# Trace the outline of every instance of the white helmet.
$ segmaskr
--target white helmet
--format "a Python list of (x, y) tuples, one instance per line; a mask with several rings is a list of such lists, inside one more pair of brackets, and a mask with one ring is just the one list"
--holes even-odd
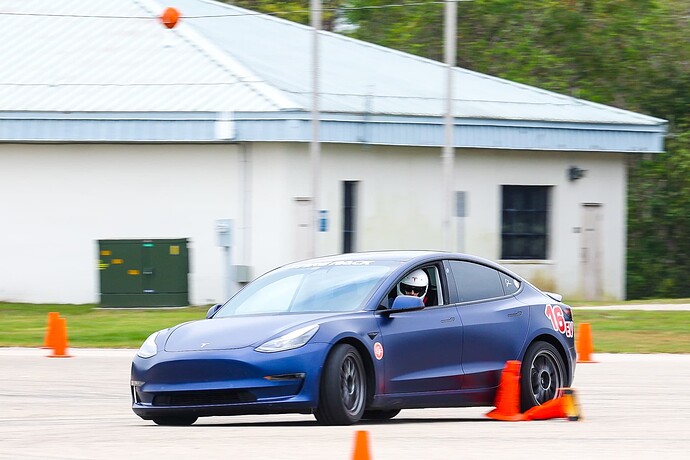
[(407, 293), (411, 292), (419, 297), (425, 298), (428, 288), (428, 276), (423, 270), (417, 269), (409, 274), (398, 283), (397, 290), (398, 295), (411, 295)]

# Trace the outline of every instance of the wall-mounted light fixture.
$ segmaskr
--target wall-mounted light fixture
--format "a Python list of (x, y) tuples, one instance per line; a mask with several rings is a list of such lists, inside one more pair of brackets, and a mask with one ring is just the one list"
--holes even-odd
[(580, 168), (576, 166), (571, 166), (567, 171), (567, 176), (570, 181), (574, 181), (583, 178), (586, 174), (586, 170)]

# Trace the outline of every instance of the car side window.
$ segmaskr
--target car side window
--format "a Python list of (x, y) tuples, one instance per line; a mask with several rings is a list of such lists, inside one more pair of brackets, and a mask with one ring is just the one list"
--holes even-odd
[(443, 292), (442, 291), (437, 266), (432, 266), (423, 269), (427, 274), (429, 278), (429, 288), (427, 294), (426, 306), (435, 306), (444, 304)]
[(501, 297), (505, 295), (503, 285), (503, 280), (499, 271), (483, 265), (466, 261), (448, 261), (455, 281), (460, 302), (466, 302)]
[[(427, 274), (429, 281), (429, 285), (425, 299), (425, 307), (443, 305), (449, 302), (442, 288), (439, 272), (437, 266), (432, 265), (430, 266), (419, 267)], [(396, 296), (398, 295), (397, 290), (397, 283), (388, 294), (387, 298), (382, 302), (381, 307), (389, 308)]]
[(511, 295), (515, 293), (520, 289), (521, 283), (520, 281), (504, 273), (500, 272), (498, 273), (501, 278), (503, 287), (505, 295)]

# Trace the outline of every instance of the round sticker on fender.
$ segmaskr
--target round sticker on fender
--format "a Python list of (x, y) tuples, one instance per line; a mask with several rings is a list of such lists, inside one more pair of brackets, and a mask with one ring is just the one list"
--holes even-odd
[(383, 351), (383, 347), (380, 342), (376, 342), (374, 345), (374, 353), (377, 360), (381, 360), (383, 357), (384, 352)]

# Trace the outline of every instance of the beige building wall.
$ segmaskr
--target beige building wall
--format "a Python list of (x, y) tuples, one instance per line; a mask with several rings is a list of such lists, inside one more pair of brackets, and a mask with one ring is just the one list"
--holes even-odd
[(238, 147), (229, 145), (178, 145), (0, 144), (0, 215), (2, 230), (0, 241), (0, 300), (11, 301), (61, 303), (97, 303), (99, 289), (97, 240), (133, 238), (190, 238), (190, 294), (192, 303), (213, 302), (223, 296), (223, 257), (221, 248), (216, 246), (215, 219), (230, 218), (238, 213), (236, 198), (239, 192)]
[[(451, 248), (443, 248), (442, 207), (442, 169), (439, 148), (326, 145), (322, 147), (320, 208), (328, 211), (328, 231), (317, 233), (317, 254), (322, 255), (342, 252), (342, 181), (359, 181), (356, 250), (405, 249), (447, 249), (466, 252), (498, 261), (531, 280), (541, 288), (557, 292), (571, 299), (585, 298), (582, 258), (584, 205), (598, 204), (602, 217), (598, 229), (600, 241), (600, 298), (621, 300), (625, 295), (625, 243), (626, 175), (624, 155), (614, 153), (490, 151), (486, 150), (458, 151), (455, 164), (455, 190), (466, 192), (466, 218), (453, 218), (451, 232), (453, 243)], [(269, 228), (283, 236), (291, 234), (291, 244), (280, 237), (261, 237), (262, 229), (252, 233), (259, 239), (251, 246), (256, 274), (268, 268), (264, 261), (279, 259), (280, 264), (299, 258), (295, 198), (310, 196), (311, 185), (308, 145), (283, 145), (284, 160), (267, 143), (262, 148), (253, 145), (254, 177), (259, 183), (254, 202), (279, 202), (286, 206), (272, 214), (264, 211), (256, 221), (261, 228)], [(534, 185), (551, 186), (549, 256), (543, 261), (521, 261), (501, 260), (501, 185)], [(586, 170), (584, 178), (574, 181), (568, 180), (567, 171), (571, 165)], [(293, 222), (291, 231), (270, 226), (272, 221)], [(281, 184), (290, 191), (284, 196), (275, 195), (271, 185)], [(256, 171), (274, 168), (270, 175), (259, 179)]]
[[(128, 238), (190, 238), (190, 302), (199, 305), (223, 301), (226, 296), (226, 258), (217, 243), (215, 221), (224, 218), (234, 219), (232, 265), (248, 266), (251, 279), (277, 266), (309, 256), (309, 215), (312, 178), (308, 144), (256, 143), (251, 144), (115, 145), (83, 144), (0, 144), (0, 218), (3, 226), (0, 241), (0, 301), (64, 303), (96, 303), (99, 297), (97, 240)], [(316, 255), (340, 253), (343, 245), (343, 181), (358, 181), (356, 250), (408, 249), (459, 250), (498, 261), (533, 281), (538, 286), (573, 299), (584, 297), (584, 276), (582, 272), (583, 204), (600, 204), (601, 272), (601, 298), (623, 299), (625, 270), (625, 167), (623, 154), (465, 150), (456, 152), (455, 189), (466, 192), (466, 218), (452, 217), (452, 248), (443, 248), (442, 168), (439, 148), (322, 145), (319, 208), (328, 211), (328, 231), (316, 233)], [(501, 261), (501, 185), (552, 185), (549, 259), (544, 261)], [(565, 172), (572, 165), (586, 170), (585, 178), (570, 182)]]

